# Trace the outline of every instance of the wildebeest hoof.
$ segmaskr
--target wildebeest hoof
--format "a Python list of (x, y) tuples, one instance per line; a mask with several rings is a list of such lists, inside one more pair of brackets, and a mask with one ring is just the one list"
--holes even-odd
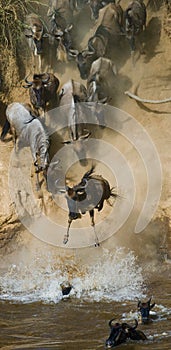
[(63, 240), (63, 244), (66, 244), (68, 242), (68, 238), (67, 235), (65, 235)]

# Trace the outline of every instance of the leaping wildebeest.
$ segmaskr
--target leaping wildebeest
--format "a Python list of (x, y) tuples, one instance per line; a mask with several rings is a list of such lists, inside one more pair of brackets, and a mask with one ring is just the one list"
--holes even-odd
[(103, 102), (106, 97), (106, 101), (110, 97), (110, 93), (113, 89), (114, 84), (116, 77), (117, 71), (116, 67), (113, 62), (109, 59), (104, 57), (100, 57), (92, 63), (89, 75), (87, 81), (88, 102)]
[(39, 181), (38, 174), (42, 171), (45, 173), (49, 163), (49, 156), (48, 152), (49, 144), (49, 140), (44, 128), (40, 120), (34, 117), (33, 113), (31, 113), (31, 109), (27, 105), (16, 102), (9, 104), (6, 110), (6, 117), (7, 119), (4, 125), (1, 135), (1, 139), (2, 141), (10, 128), (14, 136), (15, 144), (18, 138), (18, 151), (23, 147), (30, 147), (31, 152), (35, 168), (35, 171), (37, 175), (37, 184), (39, 187)]
[(42, 109), (45, 114), (46, 107), (48, 103), (50, 108), (55, 108), (58, 104), (58, 96), (57, 92), (59, 85), (59, 80), (54, 74), (50, 73), (44, 73), (42, 74), (35, 74), (33, 75), (33, 79), (32, 81), (28, 81), (28, 77), (25, 78), (26, 85), (22, 86), (25, 88), (29, 88), (30, 101), (32, 105), (38, 114)]
[[(139, 37), (140, 35), (146, 27), (146, 18), (147, 16), (146, 7), (143, 1), (144, 0), (133, 0), (128, 6), (125, 11), (124, 14), (124, 19), (126, 36), (130, 44), (133, 63), (134, 63), (134, 53), (136, 48), (136, 44), (135, 43), (136, 37)], [(140, 42), (138, 42), (140, 49), (140, 53), (141, 51)]]
[(28, 40), (29, 46), (32, 52), (34, 65), (33, 63), (33, 65), (35, 70), (33, 71), (41, 72), (42, 70), (42, 55), (44, 51), (44, 42), (45, 38), (49, 37), (48, 33), (45, 33), (44, 26), (40, 18), (36, 14), (32, 13), (26, 17), (26, 23), (25, 27), (26, 27), (25, 31), (25, 35)]
[(64, 237), (63, 243), (66, 244), (69, 238), (69, 229), (73, 220), (80, 218), (82, 214), (85, 214), (88, 210), (91, 220), (91, 225), (93, 226), (95, 235), (95, 246), (99, 244), (98, 238), (96, 234), (95, 229), (94, 210), (97, 209), (99, 213), (103, 208), (105, 199), (111, 206), (110, 200), (109, 202), (110, 197), (117, 198), (118, 194), (115, 193), (113, 188), (110, 188), (108, 181), (101, 176), (94, 173), (95, 166), (92, 166), (91, 169), (84, 174), (79, 184), (75, 185), (76, 186), (70, 187), (66, 186), (65, 193), (66, 191), (66, 197), (69, 210), (69, 214), (67, 234)]
[(106, 7), (100, 24), (97, 29), (95, 33), (88, 41), (87, 48), (82, 51), (83, 52), (78, 52), (78, 50), (70, 50), (70, 55), (75, 57), (80, 74), (82, 79), (87, 79), (90, 71), (91, 65), (93, 61), (100, 57), (106, 56), (109, 45), (113, 41), (116, 36), (120, 35), (123, 28), (123, 10), (119, 4), (110, 3)]

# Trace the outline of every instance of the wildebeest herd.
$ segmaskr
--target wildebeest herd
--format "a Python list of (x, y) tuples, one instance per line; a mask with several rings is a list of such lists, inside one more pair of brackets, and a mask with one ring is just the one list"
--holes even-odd
[[(95, 103), (94, 115), (101, 128), (106, 127), (101, 106), (110, 100), (110, 91), (115, 79), (117, 72), (114, 62), (108, 57), (108, 53), (116, 38), (125, 36), (129, 42), (133, 54), (136, 47), (135, 40), (145, 27), (146, 23), (146, 8), (142, 0), (133, 0), (124, 11), (118, 1), (86, 0), (50, 0), (45, 20), (33, 12), (26, 16), (25, 33), (32, 54), (34, 73), (31, 79), (30, 74), (25, 77), (23, 87), (29, 90), (30, 104), (14, 102), (7, 107), (6, 114), (7, 119), (2, 131), (1, 138), (3, 141), (10, 127), (15, 139), (19, 138), (18, 149), (24, 146), (29, 146), (31, 151), (37, 175), (37, 185), (39, 189), (38, 174), (43, 171), (45, 179), (50, 162), (48, 150), (49, 144), (49, 139), (44, 127), (46, 123), (46, 111), (56, 107), (62, 107), (68, 105), (68, 128), (70, 139), (61, 142), (67, 144), (72, 142), (79, 157), (82, 153), (86, 159), (84, 148), (84, 140), (90, 137), (91, 131), (87, 129), (86, 116), (79, 103), (89, 103), (91, 108)], [(94, 209), (102, 210), (104, 200), (108, 200), (111, 195), (116, 198), (117, 194), (111, 191), (108, 181), (101, 176), (94, 174), (94, 167), (85, 173), (80, 183), (72, 188), (66, 188), (66, 195), (69, 211), (68, 231), (63, 243), (67, 244), (71, 222), (79, 217), (88, 210), (92, 220), (92, 225), (94, 228)], [(81, 52), (75, 47), (72, 33), (75, 13), (83, 12), (86, 7), (90, 8), (89, 14), (95, 21), (99, 16), (99, 11), (103, 8), (103, 14), (94, 33), (88, 40), (86, 47)], [(45, 51), (48, 51), (50, 69), (53, 70), (53, 59), (55, 54), (55, 59), (66, 63), (69, 61), (75, 59), (82, 79), (87, 79), (87, 86), (70, 78), (62, 87), (58, 78), (50, 71), (42, 72), (42, 64)], [(93, 183), (94, 197), (98, 197), (101, 190), (101, 197), (96, 204), (89, 191), (90, 183)], [(87, 203), (83, 205), (82, 201), (87, 197)], [(98, 245), (98, 239), (95, 244)]]

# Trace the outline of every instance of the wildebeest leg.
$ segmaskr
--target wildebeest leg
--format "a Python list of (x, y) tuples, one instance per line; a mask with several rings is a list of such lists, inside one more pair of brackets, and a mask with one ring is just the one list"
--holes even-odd
[(6, 118), (5, 124), (4, 124), (0, 138), (3, 142), (4, 138), (8, 132), (10, 128), (10, 124), (8, 120)]
[(38, 72), (41, 73), (42, 65), (41, 55), (38, 55)]
[(90, 210), (89, 212), (91, 220), (91, 224), (93, 228), (95, 237), (95, 248), (96, 246), (100, 246), (100, 245), (97, 235), (95, 228), (94, 215), (94, 209)]
[(41, 187), (40, 184), (39, 176), (39, 172), (37, 170), (36, 172), (36, 191), (39, 191)]
[(39, 168), (37, 160), (36, 155), (34, 155), (34, 149), (33, 151), (31, 146), (30, 149), (31, 147), (31, 151), (34, 163), (36, 176), (36, 190), (39, 191), (41, 186), (40, 187), (39, 174)]
[(102, 200), (97, 206), (98, 211), (101, 211), (103, 209), (104, 201)]
[(133, 34), (130, 39), (129, 42), (130, 42), (131, 52), (131, 60), (134, 67), (135, 61), (134, 62), (135, 57), (135, 38), (134, 34)]
[(72, 221), (72, 219), (69, 219), (68, 222), (67, 234), (65, 236), (64, 234), (63, 244), (66, 244), (68, 242), (69, 236), (69, 231)]

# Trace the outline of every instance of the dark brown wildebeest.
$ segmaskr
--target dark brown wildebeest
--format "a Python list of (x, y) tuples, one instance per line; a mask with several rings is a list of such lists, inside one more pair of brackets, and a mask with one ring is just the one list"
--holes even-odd
[(87, 49), (83, 50), (81, 53), (76, 50), (70, 50), (70, 55), (76, 58), (77, 65), (82, 79), (87, 79), (90, 69), (92, 62), (98, 58), (105, 56), (110, 42), (117, 36), (121, 34), (121, 30), (123, 26), (123, 11), (120, 5), (111, 3), (106, 6), (106, 7), (100, 24), (97, 29), (95, 33), (88, 41)]
[(84, 7), (85, 1), (67, 0), (49, 0), (49, 8), (47, 14), (49, 18), (49, 31), (51, 39), (50, 38), (50, 42), (53, 46), (56, 42), (56, 54), (57, 60), (67, 62), (67, 55), (72, 46), (72, 40), (70, 32), (73, 26), (73, 18), (74, 12), (76, 12), (82, 7)]
[[(57, 60), (59, 61), (66, 62), (67, 60), (67, 53), (70, 48), (71, 48), (72, 42), (70, 32), (72, 28), (73, 10), (73, 9), (69, 0), (63, 1), (51, 0), (49, 3), (49, 8), (47, 14), (49, 18), (49, 28), (50, 38), (51, 50), (52, 52), (50, 52), (51, 56), (53, 55), (53, 50), (54, 48), (56, 50), (55, 55)], [(53, 57), (51, 57), (50, 57), (51, 66)]]
[[(126, 36), (130, 44), (132, 57), (132, 58), (134, 64), (134, 54), (136, 47), (135, 41), (137, 36), (139, 36), (143, 31), (146, 27), (146, 19), (147, 15), (146, 11), (146, 7), (143, 1), (144, 0), (133, 0), (128, 6), (124, 13), (124, 19)], [(140, 48), (140, 53), (141, 51), (141, 46)], [(139, 45), (140, 47), (140, 43), (139, 41)]]
[[(64, 237), (64, 244), (68, 243), (69, 235), (69, 229), (73, 220), (75, 220), (81, 217), (81, 214), (85, 214), (88, 210), (91, 220), (91, 225), (95, 228), (94, 213), (94, 209), (101, 211), (103, 208), (104, 202), (105, 200), (111, 205), (109, 201), (110, 197), (117, 198), (118, 196), (113, 190), (106, 179), (99, 175), (95, 175), (94, 172), (95, 167), (93, 165), (92, 168), (84, 174), (79, 184), (75, 185), (76, 186), (70, 187), (66, 186), (66, 197), (69, 210), (69, 214), (67, 234)], [(99, 244), (98, 239), (95, 232), (96, 239), (95, 246)]]
[(149, 322), (150, 320), (150, 311), (155, 305), (155, 303), (151, 304), (151, 298), (146, 302), (142, 302), (139, 300), (138, 299), (138, 304), (137, 306), (138, 310), (140, 313), (140, 319), (141, 323), (145, 323), (144, 324)]
[(90, 7), (92, 15), (92, 19), (93, 19), (97, 20), (99, 16), (99, 11), (103, 8), (110, 3), (115, 3), (115, 0), (89, 0), (88, 3)]
[[(25, 35), (28, 39), (29, 46), (32, 52), (35, 71), (40, 72), (41, 72), (42, 68), (42, 62), (43, 46), (45, 38), (49, 37), (49, 35), (45, 32), (43, 24), (41, 20), (36, 14), (32, 13), (33, 14), (29, 14), (26, 18), (26, 24)], [(38, 58), (38, 63), (37, 61)]]
[(27, 78), (25, 78), (25, 81), (27, 85), (22, 86), (29, 89), (30, 101), (37, 113), (39, 113), (39, 110), (42, 109), (44, 113), (48, 102), (50, 104), (50, 108), (56, 107), (58, 103), (58, 97), (57, 92), (59, 85), (59, 80), (56, 76), (51, 73), (45, 73), (41, 74), (34, 74), (33, 76), (33, 80), (29, 82)]
[(116, 67), (113, 62), (109, 59), (108, 58), (100, 57), (92, 63), (89, 75), (87, 81), (88, 102), (100, 102), (104, 100), (106, 97), (106, 100), (110, 97), (110, 93), (112, 88), (115, 81), (116, 76), (117, 72)]
[(136, 340), (147, 340), (147, 338), (145, 334), (141, 331), (136, 329), (138, 325), (138, 323), (136, 319), (135, 322), (135, 326), (130, 326), (130, 325), (126, 323), (122, 323), (116, 322), (115, 319), (113, 319), (109, 321), (109, 326), (111, 330), (109, 338), (106, 340), (105, 345), (107, 349), (110, 349), (127, 341), (127, 339)]

